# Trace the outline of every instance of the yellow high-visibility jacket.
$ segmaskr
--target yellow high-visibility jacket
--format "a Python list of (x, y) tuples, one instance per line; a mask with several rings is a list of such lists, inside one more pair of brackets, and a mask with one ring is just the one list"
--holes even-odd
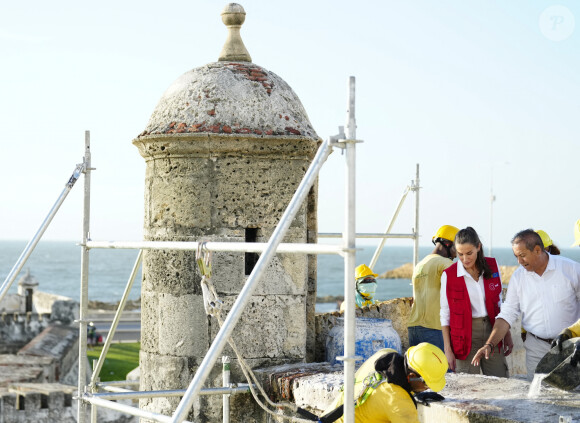
[[(385, 382), (378, 385), (364, 402), (364, 403), (355, 408), (355, 423), (419, 423), (417, 410), (409, 394), (404, 389), (397, 385)], [(366, 376), (375, 372), (374, 366), (377, 359), (386, 353), (397, 351), (386, 348), (379, 351), (369, 358), (365, 362), (355, 374), (355, 382), (354, 393), (356, 397), (359, 394), (362, 388), (364, 380)], [(325, 414), (333, 410), (343, 404), (344, 395), (340, 394), (334, 402), (324, 413)], [(344, 423), (344, 418), (343, 416), (335, 422)]]
[(580, 318), (578, 321), (568, 328), (571, 332), (572, 333), (572, 337), (580, 337)]

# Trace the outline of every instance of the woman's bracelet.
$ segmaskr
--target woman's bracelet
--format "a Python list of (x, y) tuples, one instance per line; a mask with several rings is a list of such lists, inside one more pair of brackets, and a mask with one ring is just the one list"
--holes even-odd
[(487, 346), (488, 345), (490, 346), (492, 353), (494, 349), (494, 348), (493, 344), (489, 343), (485, 343), (487, 344), (483, 344)]

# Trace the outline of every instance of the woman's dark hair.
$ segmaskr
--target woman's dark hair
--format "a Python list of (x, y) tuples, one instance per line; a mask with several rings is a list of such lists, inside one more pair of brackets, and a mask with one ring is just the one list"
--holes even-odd
[(466, 227), (465, 229), (461, 229), (456, 235), (455, 240), (455, 244), (470, 244), (476, 247), (480, 247), (477, 256), (475, 264), (480, 276), (482, 274), (484, 279), (490, 279), (492, 276), (492, 272), (485, 258), (483, 250), (483, 246), (476, 231), (471, 227)]
[(556, 245), (553, 244), (546, 248), (546, 250), (547, 252), (552, 255), (560, 255), (561, 253), (559, 249)]

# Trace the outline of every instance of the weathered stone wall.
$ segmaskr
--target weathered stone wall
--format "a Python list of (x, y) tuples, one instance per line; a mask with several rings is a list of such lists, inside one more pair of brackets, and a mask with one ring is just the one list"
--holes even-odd
[(49, 316), (40, 315), (36, 313), (4, 313), (0, 314), (0, 354), (8, 354), (17, 352), (21, 348), (29, 342), (46, 328), (49, 323)]
[[(145, 240), (245, 242), (249, 230), (254, 232), (256, 242), (267, 242), (306, 171), (317, 147), (317, 142), (310, 139), (260, 139), (235, 136), (205, 136), (192, 134), (182, 138), (161, 136), (134, 141), (147, 161), (145, 204)], [(141, 389), (173, 389), (187, 387), (219, 329), (217, 321), (206, 316), (201, 288), (201, 277), (195, 262), (195, 252), (171, 251), (146, 251), (143, 263), (142, 300)], [(316, 296), (315, 279), (315, 261), (303, 255), (279, 254), (274, 257), (235, 330), (233, 337), (242, 355), (252, 367), (302, 361), (314, 358), (314, 308)], [(249, 274), (246, 253), (213, 252), (212, 257), (212, 281), (223, 303), (223, 318), (232, 307)], [(316, 240), (316, 191), (314, 187), (294, 220), (283, 242), (312, 242)], [(221, 399), (204, 396), (194, 408), (194, 421), (217, 420), (221, 411)], [(146, 408), (170, 415), (180, 399), (174, 398), (141, 401)], [(232, 380), (243, 381), (233, 350), (228, 346), (223, 353), (232, 357)], [(207, 385), (221, 385), (221, 374), (216, 368)], [(245, 421), (253, 421), (245, 406)]]
[(44, 392), (35, 391), (0, 392), (0, 423), (51, 423), (55, 422), (64, 423), (76, 423), (77, 419), (75, 409), (73, 405), (71, 389), (61, 389), (48, 391), (39, 385), (39, 388)]
[[(53, 312), (53, 307), (57, 304), (63, 304), (68, 302), (72, 303), (70, 307), (76, 312), (76, 316), (73, 318), (78, 318), (78, 312), (79, 304), (70, 298), (64, 296), (53, 294), (35, 290), (33, 296), (33, 306), (34, 310), (38, 313), (49, 314)], [(63, 307), (63, 305), (58, 305), (55, 307)]]
[(18, 294), (6, 294), (0, 303), (0, 312), (4, 313), (8, 313), (21, 312), (25, 310), (25, 298)]
[[(72, 370), (75, 375), (79, 375), (76, 370), (78, 366), (79, 334), (78, 328), (63, 326), (51, 325), (36, 337), (18, 352), (18, 355), (22, 356), (45, 357), (54, 359), (56, 366), (56, 380), (61, 381)], [(69, 384), (77, 380), (69, 380)]]

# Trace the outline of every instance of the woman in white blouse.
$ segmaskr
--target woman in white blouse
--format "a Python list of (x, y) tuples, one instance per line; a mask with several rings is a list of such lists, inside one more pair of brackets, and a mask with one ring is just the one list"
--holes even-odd
[[(484, 345), (490, 334), (496, 317), (500, 310), (502, 286), (496, 259), (484, 257), (482, 244), (475, 230), (471, 226), (459, 231), (455, 238), (455, 246), (459, 260), (443, 272), (441, 279), (441, 292), (440, 296), (441, 308), (440, 316), (445, 349), (444, 350), (450, 369), (454, 371), (479, 374), (480, 368), (471, 364), (472, 357)], [(510, 355), (513, 345), (509, 330), (502, 344), (488, 346), (494, 351), (489, 358), (481, 363), (481, 371), (486, 375), (508, 377), (508, 371), (505, 356)]]

